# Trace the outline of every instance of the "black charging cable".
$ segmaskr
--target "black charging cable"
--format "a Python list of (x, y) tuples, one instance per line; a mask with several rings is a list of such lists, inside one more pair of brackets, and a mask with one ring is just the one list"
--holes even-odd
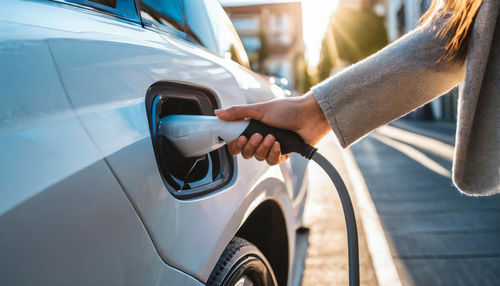
[(360, 282), (359, 273), (359, 261), (358, 238), (356, 220), (351, 200), (345, 184), (340, 175), (333, 165), (322, 155), (318, 153), (316, 148), (305, 143), (303, 139), (295, 132), (270, 126), (256, 120), (252, 120), (242, 134), (249, 139), (253, 134), (258, 133), (264, 137), (271, 133), (280, 144), (282, 154), (287, 154), (293, 152), (299, 153), (304, 157), (314, 161), (327, 173), (334, 185), (339, 195), (343, 209), (346, 226), (348, 242), (349, 280), (349, 286), (358, 286)]

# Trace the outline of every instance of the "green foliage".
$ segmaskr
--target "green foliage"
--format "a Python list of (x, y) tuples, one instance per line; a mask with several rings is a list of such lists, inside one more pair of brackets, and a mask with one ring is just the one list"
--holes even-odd
[(384, 21), (385, 19), (374, 13), (372, 9), (355, 9), (344, 7), (340, 7), (331, 15), (329, 26), (322, 42), (322, 46), (318, 70), (320, 79), (322, 80), (328, 77), (333, 69), (340, 68), (340, 62), (345, 62), (350, 64), (355, 63), (365, 58), (374, 53), (388, 44), (388, 36)]
[(332, 56), (330, 56), (331, 52), (330, 50), (335, 47), (333, 47), (329, 46), (327, 40), (326, 35), (325, 37), (322, 41), (322, 46), (320, 54), (320, 59), (317, 67), (318, 71), (319, 79), (321, 81), (329, 77), (330, 73), (334, 66), (335, 60)]
[(260, 69), (259, 72), (262, 72), (263, 70), (263, 66), (264, 62), (267, 58), (269, 55), (269, 50), (267, 38), (264, 32), (264, 31), (261, 30), (259, 33), (259, 38), (261, 43), (261, 47), (258, 52), (258, 61)]

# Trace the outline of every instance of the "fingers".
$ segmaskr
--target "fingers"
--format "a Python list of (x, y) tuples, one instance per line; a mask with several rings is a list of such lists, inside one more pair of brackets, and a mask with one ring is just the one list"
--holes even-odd
[(283, 162), (287, 160), (290, 156), (290, 154), (282, 155), (279, 142), (275, 141), (274, 136), (270, 134), (263, 138), (261, 134), (255, 133), (248, 141), (245, 136), (241, 136), (236, 140), (228, 144), (230, 154), (234, 156), (241, 153), (244, 158), (248, 159), (254, 156), (257, 160), (262, 161), (266, 160), (267, 163), (272, 166)]
[(280, 163), (281, 155), (281, 151), (279, 142), (274, 142), (272, 148), (269, 152), (266, 159), (267, 163), (272, 166), (277, 164)]
[(268, 134), (264, 139), (260, 145), (258, 147), (255, 153), (255, 158), (260, 161), (262, 161), (266, 160), (267, 155), (271, 149), (273, 144), (275, 141), (274, 135)]
[(230, 121), (233, 120), (241, 120), (246, 118), (250, 118), (258, 120), (262, 119), (261, 118), (263, 113), (263, 109), (257, 104), (249, 104), (247, 105), (233, 106), (229, 108), (225, 109), (220, 109), (214, 110), (215, 115), (221, 119)]
[(290, 154), (286, 154), (284, 155), (280, 154), (278, 160), (279, 161), (275, 164), (273, 165), (279, 164), (286, 161), (290, 156)]
[(286, 162), (284, 161), (288, 160), (291, 154), (289, 153), (290, 154), (280, 155), (279, 163)]
[(241, 136), (236, 140), (235, 140), (228, 144), (228, 148), (231, 155), (234, 156), (240, 153), (245, 145), (248, 141), (246, 137), (245, 136)]
[(256, 150), (262, 141), (263, 138), (261, 134), (257, 133), (253, 134), (248, 142), (243, 148), (241, 152), (242, 156), (246, 159), (248, 159), (254, 156)]

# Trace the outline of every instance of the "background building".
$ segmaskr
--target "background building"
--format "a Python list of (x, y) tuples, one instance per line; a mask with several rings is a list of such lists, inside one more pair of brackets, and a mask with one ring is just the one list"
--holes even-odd
[(264, 1), (242, 1), (238, 2), (226, 1), (220, 1), (231, 19), (241, 39), (249, 58), (252, 70), (264, 74), (286, 79), (290, 88), (299, 91), (304, 91), (304, 71), (305, 67), (304, 54), (305, 47), (303, 39), (302, 22), (302, 9), (300, 1), (286, 1), (274, 0)]

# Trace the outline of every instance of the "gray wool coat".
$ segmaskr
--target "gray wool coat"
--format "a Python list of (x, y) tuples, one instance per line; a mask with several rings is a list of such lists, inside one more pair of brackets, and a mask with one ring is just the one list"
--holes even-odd
[(500, 192), (500, 39), (499, 0), (483, 0), (472, 28), (467, 55), (465, 61), (438, 61), (443, 53), (446, 40), (436, 36), (436, 29), (431, 26), (418, 28), (366, 59), (348, 68), (317, 85), (312, 90), (318, 101), (341, 145), (346, 147), (376, 128), (402, 116), (416, 108), (434, 99), (460, 83), (460, 90), (458, 106), (458, 119), (453, 168), (453, 181), (460, 190), (470, 195), (488, 195)]

